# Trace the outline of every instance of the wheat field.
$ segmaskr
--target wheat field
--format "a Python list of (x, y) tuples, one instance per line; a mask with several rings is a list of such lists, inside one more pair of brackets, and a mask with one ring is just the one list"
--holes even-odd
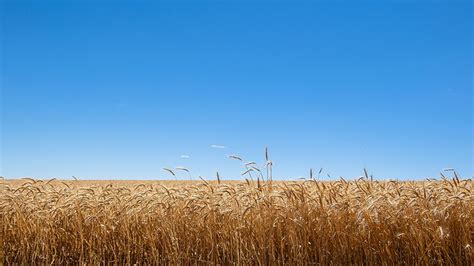
[(474, 215), (473, 181), (456, 178), (420, 181), (372, 181), (366, 177), (351, 181), (320, 182), (313, 179), (292, 182), (250, 181), (221, 182), (211, 181), (72, 181), (23, 179), (19, 180), (0, 180), (0, 261), (4, 264), (181, 264), (228, 264), (249, 265), (294, 264), (371, 264), (436, 264), (467, 265), (473, 263)]

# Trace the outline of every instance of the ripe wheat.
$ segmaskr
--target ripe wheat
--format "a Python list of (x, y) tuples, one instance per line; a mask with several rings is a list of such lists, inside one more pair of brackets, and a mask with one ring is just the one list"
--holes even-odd
[(258, 183), (247, 180), (243, 182), (205, 181), (184, 182), (172, 181), (138, 182), (112, 181), (45, 181), (29, 179), (18, 181), (0, 180), (0, 262), (7, 264), (50, 263), (54, 264), (77, 263), (95, 264), (104, 263), (193, 264), (197, 263), (242, 264), (432, 264), (468, 264), (473, 261), (474, 213), (473, 184), (471, 180), (450, 179), (407, 182), (392, 181), (388, 182), (370, 181), (370, 177), (354, 181), (320, 182), (315, 179), (297, 182), (271, 182), (258, 179)]

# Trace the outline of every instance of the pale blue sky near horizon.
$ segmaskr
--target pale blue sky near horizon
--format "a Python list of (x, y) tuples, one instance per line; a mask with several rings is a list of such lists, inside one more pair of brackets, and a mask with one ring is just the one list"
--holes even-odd
[[(85, 1), (2, 1), (0, 5), (1, 26), (0, 37), (0, 100), (1, 110), (0, 175), (10, 178), (18, 177), (104, 179), (158, 179), (171, 178), (160, 168), (182, 166), (190, 168), (192, 174), (214, 179), (217, 169), (223, 178), (239, 179), (242, 168), (237, 161), (228, 160), (225, 155), (236, 154), (248, 161), (264, 162), (264, 147), (268, 145), (276, 180), (308, 176), (309, 169), (324, 169), (322, 176), (353, 178), (362, 175), (365, 167), (377, 178), (419, 179), (439, 176), (440, 169), (453, 167), (464, 177), (473, 177), (473, 10), (471, 1), (401, 1), (345, 3), (314, 2), (186, 1), (178, 2), (122, 1), (118, 3)], [(180, 172), (179, 179), (188, 178)]]

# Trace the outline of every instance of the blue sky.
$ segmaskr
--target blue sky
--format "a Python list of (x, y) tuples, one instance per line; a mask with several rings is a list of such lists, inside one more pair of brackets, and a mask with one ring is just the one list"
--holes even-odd
[[(168, 178), (162, 167), (187, 166), (193, 172), (212, 179), (217, 169), (224, 178), (239, 178), (241, 169), (238, 162), (227, 159), (225, 155), (238, 154), (248, 161), (263, 162), (265, 145), (269, 146), (275, 178), (292, 178), (308, 175), (308, 168), (324, 168), (324, 176), (353, 178), (362, 175), (364, 166), (378, 178), (414, 178), (436, 177), (442, 168), (454, 167), (465, 177), (473, 176), (473, 9), (470, 1), (415, 1), (365, 2), (357, 4), (317, 2), (208, 2), (130, 2), (110, 3), (43, 1), (43, 3), (3, 1), (1, 5), (1, 158), (0, 176), (13, 177), (31, 176), (35, 177), (124, 178), (145, 179)], [(227, 148), (212, 148), (213, 143)]]

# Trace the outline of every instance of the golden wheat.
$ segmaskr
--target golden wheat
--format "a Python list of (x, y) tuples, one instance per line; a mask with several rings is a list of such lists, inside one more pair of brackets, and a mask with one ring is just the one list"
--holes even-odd
[(200, 264), (207, 263), (230, 264), (417, 264), (469, 264), (473, 262), (474, 214), (473, 184), (471, 180), (445, 179), (439, 181), (407, 182), (393, 181), (387, 182), (371, 181), (369, 176), (353, 181), (342, 179), (336, 182), (319, 182), (314, 179), (311, 172), (311, 179), (298, 182), (268, 182), (258, 179), (258, 184), (248, 180), (244, 182), (204, 181), (187, 182), (169, 181), (45, 181), (30, 179), (12, 181), (0, 179), (0, 262), (7, 264), (62, 264), (71, 263), (100, 264), (104, 263), (131, 264)]

